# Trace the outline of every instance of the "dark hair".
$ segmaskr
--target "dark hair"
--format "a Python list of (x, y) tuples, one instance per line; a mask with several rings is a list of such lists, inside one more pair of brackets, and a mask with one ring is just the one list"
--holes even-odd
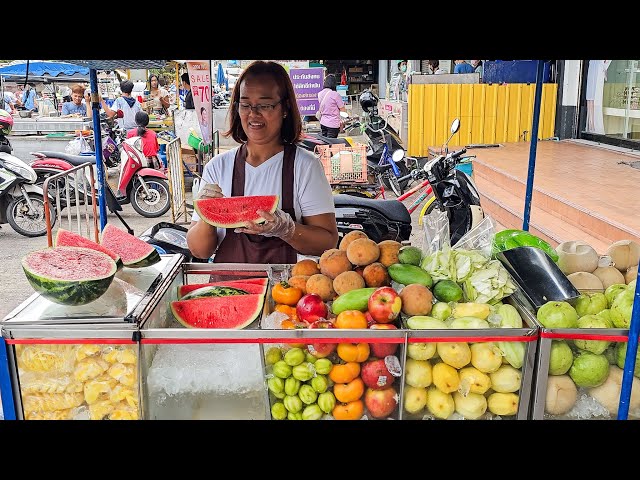
[(399, 60), (397, 63), (397, 67), (400, 68), (401, 64), (405, 62), (407, 62), (407, 60)]
[(434, 70), (438, 68), (439, 66), (439, 60), (429, 60), (428, 62), (432, 69)]
[(129, 80), (125, 80), (120, 83), (120, 88), (123, 93), (131, 94), (132, 90), (133, 90), (134, 86), (133, 82)]
[(146, 112), (142, 111), (138, 111), (135, 116), (135, 121), (137, 125), (137, 136), (143, 136), (146, 131), (146, 128), (149, 123), (149, 116)]
[(336, 79), (334, 75), (330, 74), (325, 77), (323, 85), (324, 88), (328, 88), (335, 91), (336, 89)]
[(189, 85), (190, 85), (190, 81), (189, 76), (187, 72), (186, 72), (181, 75), (181, 80)]
[(241, 74), (237, 80), (232, 93), (229, 112), (230, 118), (230, 129), (222, 135), (226, 137), (231, 136), (237, 143), (244, 143), (248, 139), (241, 123), (238, 108), (238, 103), (240, 99), (240, 88), (245, 78), (264, 75), (272, 77), (278, 86), (281, 97), (281, 105), (286, 115), (283, 119), (280, 135), (282, 142), (294, 144), (301, 138), (302, 126), (299, 109), (295, 100), (295, 94), (291, 80), (287, 72), (282, 65), (276, 62), (259, 60), (251, 63)]
[(160, 84), (160, 80), (158, 75), (154, 74), (150, 74), (148, 78), (148, 83), (150, 88), (151, 84), (151, 79), (155, 77), (158, 82), (158, 86)]

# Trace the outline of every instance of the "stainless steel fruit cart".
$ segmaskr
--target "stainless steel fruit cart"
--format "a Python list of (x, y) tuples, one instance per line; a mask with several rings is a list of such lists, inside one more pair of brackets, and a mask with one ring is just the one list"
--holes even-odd
[(151, 316), (163, 314), (165, 310), (156, 306), (166, 288), (166, 280), (175, 275), (184, 257), (176, 255), (161, 255), (161, 261), (150, 267), (135, 269), (124, 268), (117, 273), (107, 292), (95, 301), (85, 305), (71, 307), (56, 304), (35, 293), (15, 309), (2, 322), (2, 335), (7, 347), (7, 361), (10, 374), (15, 417), (21, 419), (141, 419), (139, 376), (139, 324)]

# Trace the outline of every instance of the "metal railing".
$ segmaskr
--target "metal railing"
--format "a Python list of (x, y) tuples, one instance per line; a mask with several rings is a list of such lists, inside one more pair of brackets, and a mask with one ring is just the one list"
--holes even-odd
[(171, 198), (171, 214), (173, 223), (189, 223), (189, 213), (187, 209), (185, 184), (184, 179), (184, 168), (187, 168), (182, 159), (181, 145), (179, 136), (166, 144), (167, 172), (169, 191)]
[[(53, 225), (57, 224), (59, 228), (64, 228), (99, 243), (99, 238), (97, 202), (93, 164), (87, 162), (63, 172), (48, 177), (43, 184), (43, 191), (48, 193), (48, 201), (44, 202), (44, 207), (47, 230), (47, 239), (49, 248), (53, 246)], [(65, 215), (61, 212), (66, 209)], [(52, 205), (54, 218), (51, 211)]]

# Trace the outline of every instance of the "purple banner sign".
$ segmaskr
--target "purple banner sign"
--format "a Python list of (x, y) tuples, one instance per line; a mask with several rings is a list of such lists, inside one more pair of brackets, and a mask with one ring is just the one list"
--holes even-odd
[(302, 116), (313, 116), (319, 107), (318, 94), (323, 88), (324, 68), (307, 68), (305, 69), (290, 69), (289, 73), (294, 89), (298, 107)]

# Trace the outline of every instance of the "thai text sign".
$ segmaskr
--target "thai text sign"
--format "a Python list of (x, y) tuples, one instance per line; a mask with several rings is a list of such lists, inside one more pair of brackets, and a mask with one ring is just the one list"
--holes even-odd
[(292, 81), (298, 107), (302, 116), (313, 116), (319, 107), (318, 94), (323, 88), (324, 72), (324, 68), (317, 68), (293, 69), (289, 69), (289, 74)]

